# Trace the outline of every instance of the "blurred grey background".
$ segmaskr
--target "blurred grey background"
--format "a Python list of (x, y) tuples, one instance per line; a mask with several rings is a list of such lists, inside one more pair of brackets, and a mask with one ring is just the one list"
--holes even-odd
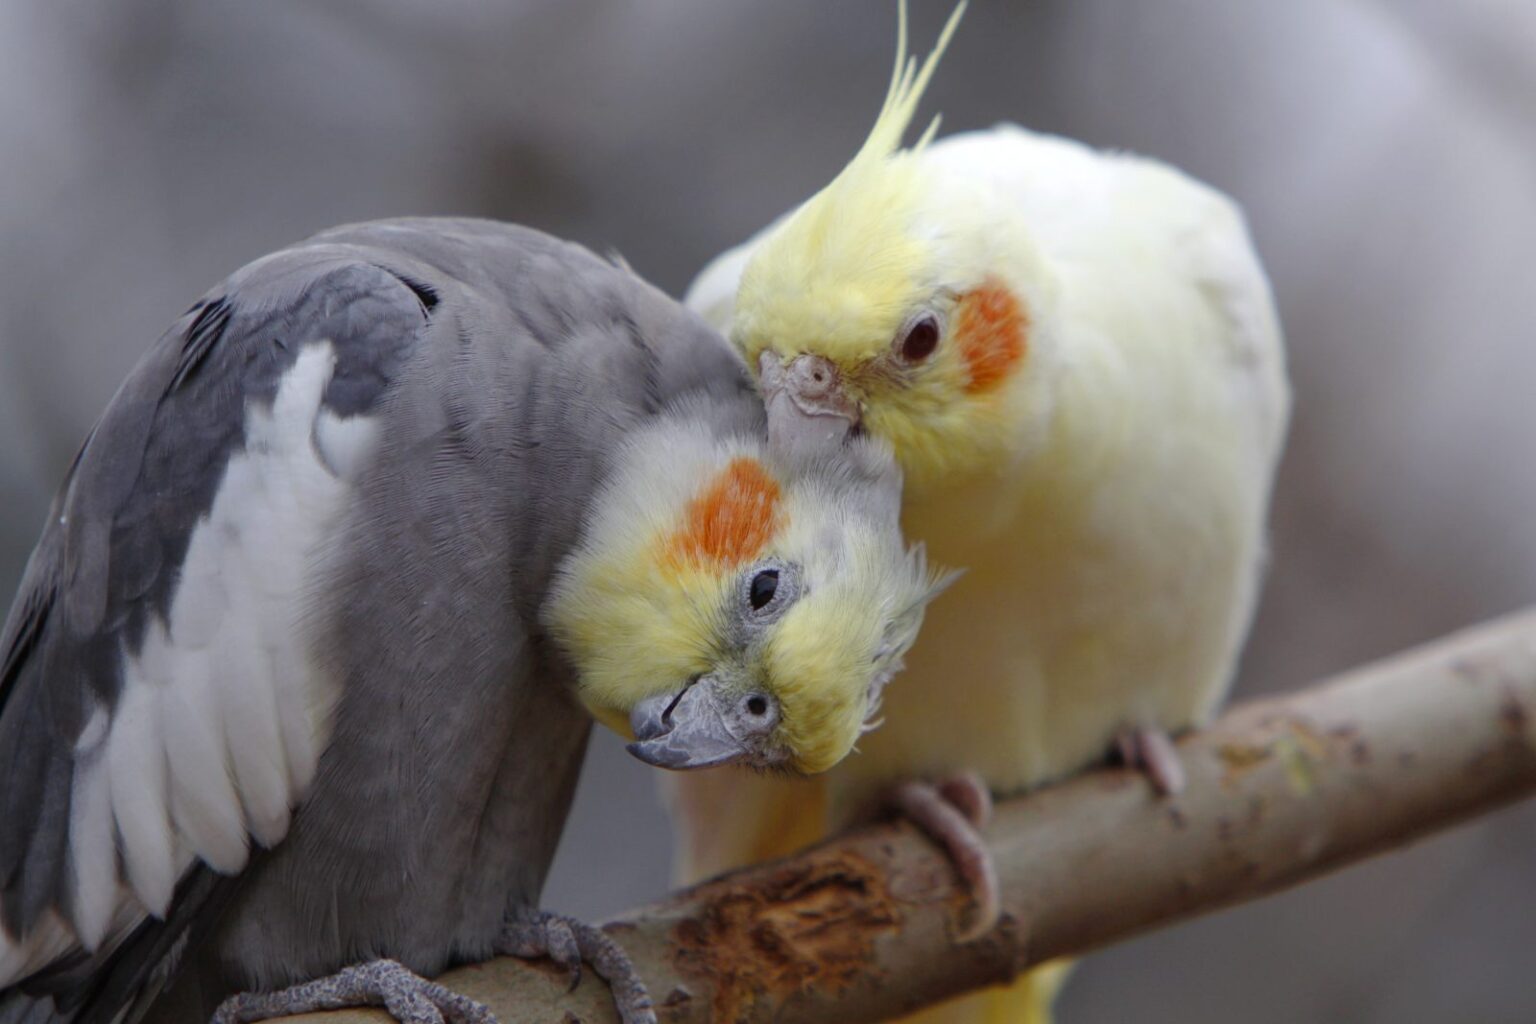
[[(249, 259), (335, 223), (402, 214), (475, 214), (520, 221), (623, 255), (644, 275), (676, 294), (705, 260), (825, 183), (860, 142), (884, 89), (894, 42), (894, 2), (791, 0), (436, 0), (11, 0), (0, 7), (0, 587), (8, 596), (68, 458), (134, 359), (202, 291)], [(926, 103), (955, 131), (1006, 119), (1168, 159), (1230, 192), (1246, 206), (1286, 321), (1297, 395), (1295, 424), (1276, 501), (1274, 570), (1238, 693), (1288, 687), (1536, 599), (1536, 36), (1536, 5), (1524, 0), (1231, 3), (1226, 0), (975, 0)], [(1067, 991), (1064, 1022), (1521, 1022), (1536, 1021), (1536, 807), (1524, 807), (1278, 898), (1142, 939), (1090, 960)], [(545, 902), (596, 917), (665, 890), (669, 839), (650, 773), (600, 734)], [(927, 48), (948, 4), (914, 0), (917, 45)]]

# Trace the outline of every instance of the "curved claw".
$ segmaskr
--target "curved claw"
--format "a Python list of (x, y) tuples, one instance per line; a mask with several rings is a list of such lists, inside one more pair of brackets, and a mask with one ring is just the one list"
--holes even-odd
[(545, 911), (533, 911), (507, 921), (497, 945), (498, 952), (523, 958), (547, 956), (570, 972), (572, 990), (579, 984), (583, 962), (610, 986), (622, 1024), (656, 1024), (657, 1020), (647, 991), (623, 948), (600, 929), (574, 918)]
[(1142, 772), (1148, 779), (1159, 796), (1177, 796), (1186, 786), (1186, 777), (1178, 750), (1167, 732), (1157, 727), (1138, 727), (1125, 730), (1116, 737), (1116, 747), (1121, 758), (1126, 765)]
[(948, 778), (938, 785), (917, 781), (903, 782), (892, 791), (890, 801), (897, 810), (943, 846), (971, 892), (975, 904), (970, 922), (957, 933), (956, 942), (966, 943), (984, 936), (994, 928), (1001, 916), (1000, 889), (993, 858), (978, 830), (991, 819), (991, 793), (974, 773)]
[(990, 823), (993, 812), (992, 796), (990, 790), (976, 773), (965, 773), (938, 782), (938, 790), (942, 796), (961, 811), (977, 830), (984, 828)]
[(578, 941), (568, 922), (558, 917), (550, 917), (545, 926), (546, 952), (548, 957), (566, 970), (568, 977), (567, 992), (575, 991), (581, 980), (583, 963)]

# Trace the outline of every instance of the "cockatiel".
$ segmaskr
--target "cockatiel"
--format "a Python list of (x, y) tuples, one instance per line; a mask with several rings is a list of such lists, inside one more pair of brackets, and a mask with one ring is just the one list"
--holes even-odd
[[(1005, 125), (901, 149), (900, 143), (960, 10), (921, 69), (905, 58), (905, 12), (896, 70), (880, 116), (859, 153), (824, 190), (701, 273), (684, 301), (729, 334), (759, 375), (774, 436), (807, 450), (834, 447), (849, 429), (891, 441), (906, 475), (904, 527), (939, 562), (967, 572), (933, 611), (884, 710), (885, 726), (859, 744), (863, 753), (807, 784), (707, 774), (674, 781), (686, 879), (786, 852), (891, 801), (948, 845), (979, 902), (966, 938), (985, 932), (998, 918), (995, 875), (973, 828), (987, 819), (990, 794), (1011, 795), (1084, 768), (1117, 746), (1168, 791), (1181, 786), (1181, 768), (1166, 734), (1206, 722), (1228, 688), (1259, 590), (1268, 499), (1289, 411), (1282, 342), (1268, 284), (1234, 203), (1167, 165)], [(1054, 965), (1027, 976), (1009, 992), (981, 994), (922, 1015), (922, 1020), (1044, 1020), (1062, 971)]]
[(419, 977), (500, 952), (590, 964), (611, 981), (626, 1021), (655, 1019), (621, 949), (596, 928), (535, 909), (591, 728), (583, 703), (622, 725), (633, 714), (641, 757), (673, 768), (736, 762), (789, 771), (823, 770), (852, 748), (915, 632), (933, 581), (898, 536), (899, 472), (877, 442), (824, 456), (780, 457), (764, 443), (762, 410), (739, 358), (716, 333), (631, 274), (533, 230), (471, 220), (400, 220), (337, 229), (245, 267), (197, 303), (138, 364), (80, 451), (51, 510), (0, 643), (0, 1023), (182, 1021), (234, 1021), (369, 1001), (411, 1024), (490, 1021), (487, 1010)]

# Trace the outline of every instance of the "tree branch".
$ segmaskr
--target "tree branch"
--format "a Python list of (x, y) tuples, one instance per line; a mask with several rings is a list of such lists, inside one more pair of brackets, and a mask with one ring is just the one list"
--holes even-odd
[[(1536, 791), (1536, 610), (1448, 637), (1285, 697), (1245, 704), (1179, 744), (1190, 783), (1178, 798), (1158, 799), (1140, 777), (1126, 770), (1102, 770), (1000, 805), (988, 836), (1003, 886), (1005, 918), (992, 936), (960, 947), (948, 940), (969, 905), (948, 863), (933, 845), (904, 823), (860, 830), (790, 859), (740, 872), (628, 913), (606, 927), (633, 955), (665, 1023), (749, 1020), (810, 1024), (872, 1022), (1011, 977), (1041, 960), (1084, 953), (1144, 931), (1267, 894), (1412, 841)], [(568, 995), (558, 972), (512, 959), (449, 972), (445, 983), (492, 1006), (504, 1023), (614, 1020), (605, 986), (589, 979)], [(348, 1022), (381, 1021), (375, 1012), (347, 1012)]]

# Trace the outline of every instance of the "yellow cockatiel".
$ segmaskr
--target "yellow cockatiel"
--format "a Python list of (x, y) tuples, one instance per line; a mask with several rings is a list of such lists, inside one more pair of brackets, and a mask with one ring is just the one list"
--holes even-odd
[[(921, 70), (907, 57), (903, 11), (896, 73), (873, 132), (850, 164), (821, 192), (700, 274), (685, 301), (728, 333), (759, 373), (775, 434), (808, 447), (838, 442), (850, 425), (892, 441), (906, 476), (903, 523), (935, 561), (967, 572), (929, 611), (925, 629), (884, 699), (884, 726), (860, 740), (861, 753), (812, 781), (700, 773), (674, 780), (683, 876), (690, 879), (790, 851), (894, 801), (961, 855), (987, 814), (970, 779), (1003, 796), (1076, 772), (1118, 747), (1168, 791), (1182, 783), (1168, 733), (1206, 722), (1227, 690), (1260, 587), (1268, 500), (1290, 406), (1282, 341), (1267, 281), (1233, 201), (1165, 164), (1006, 125), (900, 148), (919, 98), (960, 14), (958, 10)], [(1013, 986), (938, 1007), (923, 1020), (1045, 1020), (1062, 971), (1049, 964)], [(966, 935), (991, 927), (997, 915), (990, 865), (957, 855), (980, 903)]]

